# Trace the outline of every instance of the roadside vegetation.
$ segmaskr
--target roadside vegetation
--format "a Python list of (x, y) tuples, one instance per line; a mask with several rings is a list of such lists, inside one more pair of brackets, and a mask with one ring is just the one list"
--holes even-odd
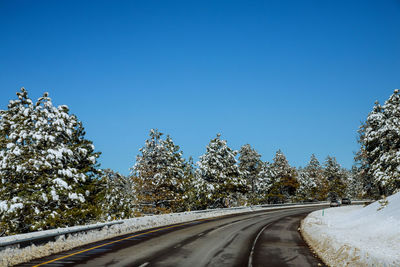
[(258, 151), (249, 144), (245, 144), (238, 150), (229, 147), (227, 141), (218, 133), (205, 147), (205, 152), (195, 164), (192, 158), (184, 158), (183, 153), (170, 136), (162, 133), (156, 129), (151, 129), (148, 137), (140, 151), (128, 177), (109, 169), (102, 170), (97, 161), (100, 155), (90, 140), (86, 140), (83, 124), (65, 105), (55, 107), (46, 92), (35, 104), (29, 97), (26, 89), (22, 88), (15, 100), (11, 100), (6, 110), (0, 110), (0, 236), (44, 230), (108, 220), (131, 218), (145, 214), (158, 214), (202, 209), (289, 202), (319, 201), (339, 197), (364, 198), (377, 198), (399, 191), (400, 184), (400, 98), (398, 89), (382, 106), (377, 103), (359, 130), (360, 151), (356, 155), (356, 164), (350, 171), (342, 167), (331, 154), (322, 163), (312, 154), (307, 166), (298, 168), (291, 166), (281, 150), (276, 151), (272, 162), (263, 162)]

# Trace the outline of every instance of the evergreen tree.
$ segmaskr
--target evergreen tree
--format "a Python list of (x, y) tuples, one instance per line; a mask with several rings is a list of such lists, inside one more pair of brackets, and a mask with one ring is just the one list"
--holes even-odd
[(197, 180), (197, 189), (200, 193), (199, 197), (203, 202), (203, 207), (214, 208), (228, 207), (232, 205), (238, 205), (240, 201), (241, 195), (247, 191), (247, 185), (245, 180), (241, 178), (240, 171), (238, 167), (236, 158), (237, 152), (228, 147), (226, 140), (221, 140), (219, 133), (216, 138), (212, 139), (206, 149), (206, 153), (200, 157), (200, 161), (198, 163), (198, 169), (196, 170)]
[(150, 132), (150, 138), (145, 142), (145, 146), (140, 149), (141, 154), (137, 156), (136, 163), (132, 169), (134, 185), (138, 207), (142, 212), (155, 214), (160, 213), (182, 211), (184, 208), (185, 195), (184, 188), (186, 166), (179, 147), (173, 143), (172, 139), (168, 136), (164, 139), (160, 138), (164, 135), (157, 130), (152, 129)]
[(359, 141), (361, 148), (356, 157), (359, 163), (365, 188), (372, 193), (377, 191), (379, 195), (388, 195), (393, 193), (400, 189), (400, 155), (398, 152), (400, 149), (400, 97), (399, 90), (395, 90), (383, 106), (376, 102), (372, 111), (369, 115), (365, 123), (360, 127), (359, 134)]
[(373, 171), (371, 167), (378, 162), (381, 155), (381, 150), (382, 146), (380, 144), (382, 136), (379, 135), (379, 130), (383, 128), (385, 120), (383, 112), (383, 107), (377, 102), (375, 102), (375, 105), (372, 111), (367, 118), (366, 123), (360, 126), (359, 133), (359, 139), (358, 141), (361, 146), (360, 150), (357, 154), (355, 159), (359, 164), (359, 173), (358, 177), (362, 178), (363, 186), (368, 195), (372, 197), (376, 197), (380, 195), (384, 194), (382, 186), (380, 192), (378, 191), (380, 186), (376, 182)]
[(20, 233), (86, 223), (97, 218), (99, 211), (94, 204), (95, 198), (97, 167), (96, 160), (100, 154), (95, 152), (92, 143), (84, 138), (85, 133), (81, 123), (77, 120), (76, 116), (70, 114), (67, 106), (54, 107), (47, 93), (34, 105), (28, 95), (27, 91), (23, 87), (18, 94), (18, 100), (10, 101), (7, 110), (0, 111), (0, 175), (1, 179), (0, 190), (0, 227), (6, 230), (6, 234)]
[(398, 89), (394, 91), (394, 92), (385, 103), (383, 108), (384, 122), (384, 127), (381, 127), (378, 131), (378, 136), (380, 136), (380, 146), (379, 159), (375, 161), (372, 166), (371, 171), (376, 181), (376, 183), (379, 187), (384, 195), (388, 195), (391, 194), (400, 188), (400, 152), (399, 154), (400, 146), (400, 94)]
[(102, 218), (107, 220), (124, 219), (130, 218), (135, 215), (134, 202), (135, 200), (133, 192), (133, 183), (131, 179), (109, 169), (106, 169), (102, 171), (101, 185), (104, 187), (102, 193), (103, 195), (101, 203), (100, 202), (102, 213)]
[(291, 200), (295, 196), (296, 190), (298, 187), (297, 174), (295, 169), (290, 166), (284, 154), (279, 150), (278, 150), (273, 160), (274, 161), (271, 165), (272, 173), (273, 186), (271, 188), (269, 196), (270, 202), (276, 203), (283, 202)]
[(259, 174), (258, 173), (256, 184), (256, 192), (255, 203), (252, 204), (263, 204), (268, 203), (269, 194), (273, 185), (273, 172), (271, 168), (271, 164), (268, 162), (262, 162)]
[(331, 199), (335, 199), (339, 197), (341, 198), (345, 196), (346, 188), (346, 177), (341, 167), (337, 162), (335, 157), (328, 156), (325, 162), (324, 167), (324, 174), (325, 178), (328, 182), (329, 186), (329, 190), (328, 197)]
[(197, 196), (198, 194), (196, 190), (195, 183), (196, 183), (195, 178), (195, 173), (193, 159), (194, 158), (190, 157), (189, 158), (184, 164), (184, 176), (183, 187), (184, 195), (183, 197), (184, 201), (183, 206), (183, 210), (188, 211), (197, 209), (201, 206), (199, 203)]
[[(364, 156), (366, 155), (365, 150), (362, 148), (356, 153), (355, 158), (355, 166), (354, 166), (357, 171), (356, 175), (352, 174), (354, 178), (359, 180), (360, 186), (361, 184), (362, 197), (366, 198), (370, 198), (372, 199), (380, 196), (378, 188), (373, 177), (369, 171), (369, 166), (367, 158)], [(361, 128), (359, 132), (363, 131), (362, 130)]]
[(257, 182), (263, 163), (261, 160), (261, 155), (258, 154), (256, 150), (252, 148), (249, 144), (245, 144), (247, 145), (243, 145), (239, 151), (239, 169), (242, 174), (242, 176), (250, 187), (249, 193), (249, 197), (250, 203), (255, 204), (256, 195), (257, 187)]
[(364, 190), (363, 189), (363, 185), (362, 178), (359, 177), (360, 173), (360, 172), (356, 166), (353, 166), (351, 170), (347, 171), (348, 181), (348, 185), (346, 193), (347, 196), (352, 198), (359, 199), (363, 198), (366, 195)]
[[(370, 165), (371, 157), (368, 157), (368, 155), (365, 135), (365, 131), (367, 127), (367, 124), (369, 124), (368, 119), (367, 122), (361, 125), (358, 131), (359, 135), (358, 142), (360, 145), (360, 150), (356, 153), (355, 158), (355, 166), (357, 170), (357, 175), (353, 177), (357, 177), (362, 185), (363, 196), (367, 198), (374, 198), (380, 196), (378, 188), (372, 175), (370, 171)], [(369, 149), (372, 147), (370, 145)], [(375, 104), (378, 105), (378, 103)]]
[(314, 192), (316, 191), (316, 187), (317, 187), (315, 182), (306, 170), (302, 168), (299, 168), (297, 174), (298, 172), (298, 176), (299, 187), (298, 187), (296, 192), (297, 196), (298, 201), (307, 201), (313, 198)]
[(323, 170), (318, 160), (314, 154), (313, 153), (308, 164), (305, 168), (304, 171), (306, 176), (309, 181), (308, 186), (308, 192), (309, 198), (321, 200), (326, 200), (329, 189), (328, 187), (328, 183), (323, 174)]

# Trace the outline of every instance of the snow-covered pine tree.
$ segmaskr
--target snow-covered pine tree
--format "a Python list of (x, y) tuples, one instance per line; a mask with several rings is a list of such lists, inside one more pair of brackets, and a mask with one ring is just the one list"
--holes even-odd
[(172, 139), (168, 135), (165, 140), (161, 138), (163, 134), (155, 129), (150, 129), (150, 138), (145, 142), (145, 146), (140, 149), (141, 154), (137, 156), (136, 163), (132, 169), (132, 178), (134, 182), (134, 189), (136, 196), (138, 208), (141, 212), (154, 214), (181, 211), (186, 207), (183, 204), (185, 200), (184, 187), (186, 166), (179, 147), (173, 143)]
[(366, 122), (361, 125), (358, 131), (359, 136), (358, 138), (358, 142), (360, 145), (360, 150), (356, 154), (355, 159), (357, 166), (358, 172), (357, 177), (361, 180), (366, 197), (377, 198), (380, 196), (379, 189), (373, 176), (371, 169), (371, 164), (379, 158), (380, 146), (380, 138), (377, 133), (379, 129), (383, 127), (384, 122), (383, 109), (381, 105), (376, 101), (373, 109), (367, 118)]
[(206, 153), (201, 156), (199, 162), (197, 163), (198, 167), (196, 174), (198, 178), (197, 183), (198, 183), (197, 187), (202, 196), (198, 197), (203, 200), (203, 205), (207, 208), (219, 208), (242, 204), (240, 201), (241, 195), (248, 191), (246, 180), (241, 178), (240, 171), (236, 159), (237, 151), (233, 150), (227, 146), (226, 140), (222, 140), (219, 133), (216, 138), (212, 139), (206, 148)]
[(7, 234), (27, 232), (44, 229), (48, 229), (85, 223), (96, 218), (99, 211), (94, 202), (96, 186), (97, 165), (96, 160), (99, 154), (94, 152), (92, 142), (84, 138), (85, 133), (81, 124), (74, 115), (70, 115), (67, 106), (54, 107), (47, 93), (34, 105), (23, 87), (18, 94), (18, 100), (10, 101), (7, 110), (0, 111), (0, 133), (1, 137), (0, 162), (0, 174), (3, 191), (0, 195), (0, 201), (2, 208), (0, 215), (1, 226), (6, 229)]
[[(375, 183), (373, 177), (369, 171), (369, 166), (368, 161), (366, 157), (366, 153), (365, 149), (362, 144), (360, 150), (356, 154), (354, 158), (355, 162), (355, 168), (357, 172), (356, 174), (352, 173), (353, 178), (359, 180), (357, 181), (361, 186), (362, 198), (368, 198), (372, 199), (377, 198), (380, 196), (378, 188)], [(363, 135), (364, 127), (362, 126), (359, 130), (359, 136)], [(359, 138), (358, 142), (361, 143), (360, 141), (361, 139)]]
[(185, 191), (188, 185), (188, 181), (191, 177), (186, 175), (190, 171), (190, 167), (183, 157), (183, 153), (178, 145), (175, 145), (173, 141), (168, 134), (162, 142), (169, 153), (169, 163), (165, 173), (167, 180), (164, 185), (164, 186), (169, 188), (165, 202), (164, 206), (169, 207), (172, 212), (181, 212), (186, 210), (186, 202), (190, 193)]
[(196, 183), (195, 176), (195, 172), (194, 167), (193, 158), (190, 156), (188, 160), (184, 162), (184, 170), (183, 191), (183, 198), (184, 202), (182, 206), (182, 210), (187, 211), (194, 210), (198, 208), (199, 208), (196, 189), (195, 184)]
[(324, 174), (325, 178), (328, 182), (329, 186), (329, 190), (328, 197), (331, 199), (341, 198), (345, 196), (347, 185), (347, 179), (346, 175), (343, 171), (339, 163), (337, 162), (335, 157), (328, 156), (324, 164)]
[(355, 199), (360, 199), (364, 197), (365, 197), (365, 192), (363, 188), (362, 178), (359, 177), (360, 173), (359, 169), (355, 166), (353, 166), (351, 170), (347, 171), (348, 181), (348, 185), (346, 193), (347, 196), (352, 198)]
[(257, 180), (259, 176), (260, 170), (261, 172), (263, 162), (261, 160), (261, 155), (254, 149), (248, 144), (243, 145), (239, 151), (239, 169), (241, 172), (242, 176), (246, 181), (250, 188), (250, 189), (247, 195), (250, 203), (255, 204), (257, 196)]
[(42, 183), (42, 189), (46, 195), (42, 200), (46, 200), (52, 211), (47, 222), (53, 227), (79, 225), (96, 220), (101, 212), (96, 202), (97, 198), (96, 194), (100, 189), (98, 186), (98, 178), (99, 173), (97, 159), (101, 153), (94, 151), (94, 147), (93, 142), (85, 138), (85, 132), (82, 124), (75, 115), (69, 115), (69, 108), (65, 105), (54, 107), (46, 92), (43, 97), (39, 99), (36, 105), (36, 111), (38, 114), (38, 119), (34, 125), (39, 133), (37, 145), (39, 150), (43, 157), (39, 162), (35, 162), (41, 172), (41, 178), (46, 177), (50, 182), (45, 187)]
[(270, 191), (273, 185), (273, 173), (271, 168), (271, 164), (268, 162), (262, 162), (260, 171), (257, 177), (256, 183), (255, 188), (256, 186), (256, 196), (254, 205), (255, 204), (264, 204), (268, 203), (268, 199)]
[(360, 127), (359, 134), (359, 142), (361, 146), (360, 152), (356, 155), (360, 165), (360, 169), (365, 173), (363, 175), (365, 187), (376, 187), (379, 195), (389, 195), (400, 189), (400, 155), (398, 152), (400, 149), (400, 94), (397, 88), (382, 107), (377, 102), (369, 115), (365, 123)]
[(323, 174), (323, 170), (318, 160), (314, 154), (312, 154), (309, 162), (306, 167), (302, 171), (302, 177), (298, 180), (300, 180), (300, 186), (299, 191), (305, 191), (305, 195), (307, 195), (307, 198), (313, 199), (324, 200), (326, 199), (328, 192), (328, 184)]
[(400, 190), (400, 114), (400, 92), (397, 88), (385, 103), (384, 108), (384, 112), (386, 119), (386, 127), (380, 130), (381, 134), (379, 135), (386, 137), (381, 140), (384, 152), (383, 157), (381, 156), (379, 165), (373, 168), (375, 176), (378, 182), (386, 190), (386, 195), (391, 194), (399, 190)]
[(298, 176), (297, 177), (299, 185), (299, 186), (296, 191), (296, 197), (298, 201), (307, 201), (312, 199), (313, 191), (315, 190), (316, 186), (315, 182), (311, 179), (307, 172), (303, 168), (299, 168), (297, 171)]
[(271, 188), (269, 195), (269, 202), (278, 203), (289, 201), (292, 201), (292, 198), (295, 196), (296, 190), (298, 187), (297, 174), (296, 169), (290, 166), (285, 156), (280, 149), (278, 150), (273, 160), (274, 161), (271, 165), (273, 185)]
[(32, 200), (31, 195), (35, 190), (35, 183), (38, 178), (34, 167), (28, 161), (35, 158), (36, 152), (33, 146), (35, 141), (33, 135), (35, 134), (33, 131), (35, 123), (32, 117), (35, 117), (34, 110), (34, 106), (26, 91), (23, 87), (20, 92), (17, 93), (18, 99), (9, 101), (8, 110), (0, 110), (0, 176), (1, 180), (0, 189), (0, 229), (6, 235), (31, 231), (31, 226), (34, 222), (32, 216), (40, 213), (36, 200)]
[(384, 193), (382, 187), (377, 183), (376, 178), (371, 167), (378, 164), (381, 156), (382, 150), (381, 142), (380, 129), (384, 128), (385, 122), (385, 117), (383, 111), (383, 107), (376, 101), (373, 109), (367, 118), (366, 122), (360, 127), (359, 131), (359, 139), (358, 141), (361, 146), (360, 150), (357, 155), (356, 158), (360, 166), (360, 178), (363, 178), (363, 185), (365, 190), (373, 197), (378, 197)]
[(102, 193), (103, 195), (101, 203), (102, 219), (108, 220), (123, 219), (134, 217), (135, 213), (134, 203), (133, 184), (132, 179), (128, 178), (117, 172), (115, 172), (109, 169), (102, 170), (101, 184), (103, 187)]
[[(383, 107), (383, 115), (384, 119), (383, 126), (378, 129), (377, 134), (380, 138), (379, 141), (379, 153), (376, 159), (371, 163), (371, 172), (375, 180), (383, 195), (389, 195), (391, 194), (400, 188), (400, 109), (400, 94), (397, 88), (385, 103)], [(374, 132), (371, 132), (366, 135), (368, 136)]]

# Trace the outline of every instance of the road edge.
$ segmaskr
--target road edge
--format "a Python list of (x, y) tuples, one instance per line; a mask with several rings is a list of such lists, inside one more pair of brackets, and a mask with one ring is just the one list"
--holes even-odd
[(331, 266), (327, 263), (326, 259), (323, 258), (323, 255), (320, 250), (319, 250), (315, 240), (313, 240), (311, 236), (305, 231), (304, 226), (304, 220), (310, 215), (308, 214), (307, 216), (300, 221), (299, 231), (300, 235), (304, 241), (307, 245), (310, 250), (314, 255), (316, 257), (323, 262), (326, 266)]

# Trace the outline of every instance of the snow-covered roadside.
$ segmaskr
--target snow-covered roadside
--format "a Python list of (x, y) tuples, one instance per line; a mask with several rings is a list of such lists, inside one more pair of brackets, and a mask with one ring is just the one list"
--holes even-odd
[(379, 202), (375, 202), (365, 207), (359, 206), (350, 206), (320, 210), (312, 213), (303, 220), (301, 226), (301, 231), (305, 240), (310, 246), (327, 265), (332, 266), (400, 266), (400, 192), (387, 198), (389, 204), (380, 210), (381, 205)]
[[(71, 249), (75, 247), (110, 238), (121, 235), (151, 228), (203, 219), (227, 215), (254, 211), (287, 208), (327, 205), (323, 203), (321, 204), (308, 204), (292, 206), (282, 206), (262, 208), (263, 207), (246, 207), (238, 209), (221, 209), (209, 211), (198, 211), (149, 216), (140, 217), (131, 219), (123, 220), (123, 224), (119, 224), (104, 228), (99, 231), (92, 231), (79, 233), (68, 236), (68, 238), (61, 236), (54, 242), (50, 242), (44, 245), (38, 246), (34, 245), (20, 249), (8, 247), (0, 252), (0, 266), (9, 266), (46, 256), (59, 252)], [(48, 233), (60, 232), (65, 229), (58, 229), (31, 233), (4, 237), (0, 238), (0, 243), (32, 237), (36, 237)], [(87, 226), (75, 226), (67, 229), (73, 229)]]

